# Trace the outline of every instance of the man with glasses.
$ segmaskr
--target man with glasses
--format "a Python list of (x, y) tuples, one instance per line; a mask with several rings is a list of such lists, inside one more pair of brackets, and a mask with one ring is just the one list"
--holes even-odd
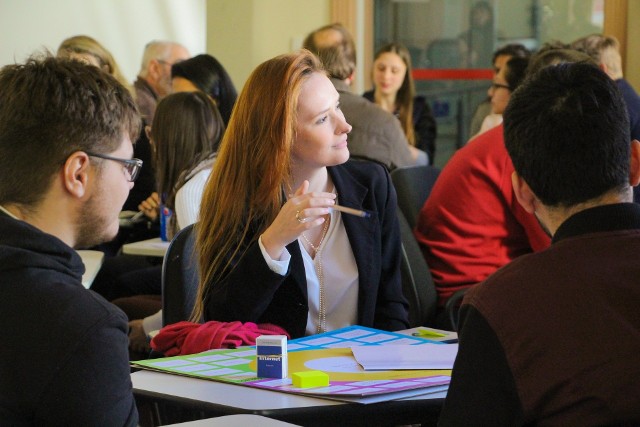
[(79, 62), (46, 57), (33, 58), (22, 65), (10, 65), (0, 69), (0, 227), (0, 317), (5, 345), (0, 355), (0, 425), (137, 425), (138, 415), (132, 393), (128, 357), (127, 319), (121, 311), (82, 285), (83, 263), (74, 248), (89, 247), (113, 238), (119, 229), (118, 214), (142, 165), (140, 160), (132, 159), (133, 147), (131, 141), (140, 133), (140, 119), (133, 99), (127, 90), (108, 74)]
[[(515, 200), (510, 178), (514, 169), (503, 142), (503, 125), (499, 124), (474, 138), (470, 142), (455, 153), (442, 170), (431, 193), (420, 211), (414, 232), (432, 274), (439, 296), (438, 325), (445, 328), (456, 327), (447, 323), (444, 307), (451, 296), (480, 282), (501, 267), (519, 256), (546, 248), (551, 241), (540, 227), (535, 217), (523, 209)], [(501, 114), (508, 103), (511, 93), (523, 80), (528, 62), (526, 58), (511, 58), (495, 78), (489, 92), (494, 111)]]
[(146, 124), (151, 124), (157, 103), (159, 99), (171, 93), (171, 66), (175, 63), (190, 58), (190, 53), (185, 47), (178, 43), (165, 41), (152, 41), (145, 46), (141, 67), (134, 85), (137, 103), (143, 118)]
[[(492, 58), (493, 70), (494, 79), (500, 72), (500, 71), (510, 59), (514, 57), (521, 58), (529, 58), (531, 53), (526, 47), (521, 44), (514, 43), (505, 45), (495, 51)], [(469, 131), (469, 135), (475, 135), (479, 133), (485, 117), (492, 113), (491, 97), (490, 96), (477, 106), (473, 115)]]

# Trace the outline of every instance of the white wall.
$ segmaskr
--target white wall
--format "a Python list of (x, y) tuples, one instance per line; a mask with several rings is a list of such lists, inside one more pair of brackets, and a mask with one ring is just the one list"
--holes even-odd
[(154, 39), (171, 40), (182, 43), (194, 54), (205, 52), (206, 40), (206, 0), (0, 0), (0, 66), (16, 62), (23, 62), (33, 51), (45, 47), (55, 52), (59, 44), (66, 38), (74, 35), (83, 34), (93, 37), (110, 50), (126, 77), (133, 82), (139, 69), (143, 50), (146, 43)]
[(257, 65), (277, 55), (290, 52), (300, 47), (304, 38), (310, 32), (330, 22), (330, 7), (329, 0), (207, 0), (207, 52), (213, 55), (226, 67), (239, 92), (250, 74)]

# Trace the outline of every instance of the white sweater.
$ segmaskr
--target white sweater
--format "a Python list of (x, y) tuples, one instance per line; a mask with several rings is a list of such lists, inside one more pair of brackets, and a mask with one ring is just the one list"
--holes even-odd
[[(193, 223), (197, 222), (199, 212), (204, 188), (212, 170), (210, 167), (199, 172), (180, 188), (176, 194), (175, 201), (175, 212), (178, 228), (181, 229)], [(143, 326), (145, 333), (149, 334), (151, 332), (162, 328), (162, 309), (156, 313), (143, 319)]]

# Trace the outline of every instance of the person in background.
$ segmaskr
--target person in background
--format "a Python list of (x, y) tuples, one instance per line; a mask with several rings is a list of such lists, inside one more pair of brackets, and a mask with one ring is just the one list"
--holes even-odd
[(111, 75), (121, 84), (132, 92), (133, 89), (122, 73), (117, 63), (112, 55), (106, 48), (93, 38), (85, 35), (78, 35), (66, 39), (59, 45), (56, 55), (59, 58), (66, 58), (78, 60), (90, 65), (96, 66), (106, 73)]
[[(158, 192), (164, 195), (165, 205), (177, 214), (171, 220), (171, 234), (197, 221), (198, 214), (204, 186), (211, 172), (220, 141), (225, 129), (224, 122), (214, 101), (206, 94), (200, 91), (180, 92), (168, 96), (159, 103), (152, 127), (147, 129), (152, 146), (154, 164), (157, 170)], [(145, 211), (146, 216), (158, 216), (158, 211)]]
[(529, 61), (525, 58), (514, 57), (505, 63), (494, 77), (492, 84), (487, 92), (490, 100), (491, 109), (491, 113), (485, 117), (480, 129), (479, 134), (484, 132), (502, 123), (502, 114), (514, 89), (519, 85), (524, 78)]
[(137, 103), (144, 122), (148, 126), (153, 120), (154, 114), (156, 106), (160, 99), (172, 92), (171, 75), (171, 69), (173, 65), (179, 62), (190, 58), (190, 54), (186, 47), (178, 43), (169, 41), (158, 41), (156, 40), (148, 43), (145, 47), (142, 58), (141, 67), (134, 85)]
[[(237, 91), (224, 67), (212, 55), (202, 54), (177, 63), (172, 66), (172, 77), (171, 81), (173, 93), (184, 92), (200, 91), (208, 95), (216, 104), (226, 127), (237, 98)], [(161, 201), (157, 191), (153, 191), (147, 198), (140, 203), (138, 209), (146, 213), (149, 219), (156, 220)]]
[(130, 92), (114, 78), (99, 69), (76, 61), (46, 57), (31, 57), (25, 64), (8, 65), (0, 69), (0, 233), (0, 322), (6, 344), (0, 353), (0, 419), (2, 425), (92, 425), (137, 426), (138, 415), (133, 395), (127, 353), (127, 325), (125, 315), (102, 297), (84, 288), (82, 278), (85, 268), (75, 248), (85, 248), (115, 237), (119, 226), (118, 215), (142, 163), (133, 157), (132, 141), (139, 134), (140, 120)]
[[(528, 58), (531, 53), (524, 45), (515, 43), (513, 44), (508, 44), (500, 48), (495, 51), (492, 58), (493, 70), (493, 77), (495, 78), (507, 61), (513, 57)], [(486, 117), (492, 113), (491, 98), (489, 95), (486, 100), (479, 104), (474, 112), (470, 126), (469, 135), (477, 135), (480, 131), (482, 124)]]
[[(598, 34), (594, 34), (581, 38), (571, 43), (571, 47), (577, 50), (582, 51), (592, 57), (615, 82), (622, 94), (625, 101), (629, 117), (630, 131), (630, 138), (640, 140), (640, 96), (624, 77), (622, 67), (622, 59), (619, 50), (619, 42), (615, 37)], [(640, 204), (640, 187), (634, 187), (634, 201)]]
[(363, 96), (370, 101), (374, 102), (384, 110), (395, 115), (399, 120), (403, 130), (410, 144), (420, 150), (427, 153), (429, 164), (433, 164), (435, 157), (437, 129), (435, 120), (429, 105), (423, 96), (416, 96), (415, 86), (413, 80), (410, 53), (406, 47), (398, 43), (390, 43), (379, 49), (374, 58), (372, 77), (375, 86), (373, 90), (364, 93)]
[(330, 78), (340, 95), (341, 108), (346, 118), (353, 128), (349, 137), (349, 151), (352, 156), (367, 159), (374, 160), (383, 164), (390, 170), (399, 167), (416, 165), (420, 153), (418, 149), (410, 145), (397, 119), (391, 114), (383, 110), (376, 105), (351, 92), (350, 86), (354, 76), (356, 64), (356, 55), (355, 44), (351, 35), (346, 28), (339, 24), (332, 24), (320, 28), (310, 33), (303, 42), (303, 47), (318, 55), (328, 73)]
[(633, 87), (624, 79), (622, 67), (622, 59), (619, 50), (619, 42), (615, 37), (598, 34), (593, 34), (577, 40), (571, 43), (571, 48), (584, 52), (593, 58), (601, 67), (609, 77), (613, 79), (621, 92), (625, 101), (627, 107), (630, 123), (631, 139), (640, 139), (640, 97)]
[[(158, 191), (165, 196), (165, 206), (173, 212), (170, 221), (170, 235), (191, 224), (197, 222), (204, 188), (213, 167), (219, 143), (224, 131), (223, 119), (213, 101), (202, 91), (174, 93), (162, 99), (158, 105), (152, 126), (149, 130), (149, 138), (152, 144), (154, 161), (157, 175)], [(132, 350), (141, 353), (148, 350), (148, 333), (162, 328), (162, 315), (160, 311), (143, 319), (132, 319), (137, 316), (130, 316), (130, 346)], [(137, 290), (139, 294), (160, 293), (162, 265), (157, 265), (125, 274), (119, 278), (119, 282), (129, 283), (129, 293), (135, 293), (135, 287), (142, 281), (153, 279), (157, 289)], [(147, 216), (154, 218), (159, 215), (158, 208), (144, 211)], [(132, 306), (132, 300), (126, 301), (121, 300), (115, 302), (120, 305)]]
[[(156, 107), (161, 98), (171, 93), (171, 68), (174, 64), (189, 58), (190, 54), (186, 48), (178, 43), (166, 41), (152, 41), (145, 46), (140, 70), (134, 84), (136, 100), (143, 122), (143, 126), (150, 125), (153, 120)], [(143, 160), (145, 164), (138, 182), (125, 203), (124, 210), (138, 211), (140, 204), (156, 189), (155, 174), (151, 160), (152, 154), (148, 139), (143, 131), (135, 144), (135, 156)], [(127, 237), (129, 241), (138, 240), (137, 234), (144, 238), (149, 238), (145, 230), (138, 230), (133, 237)]]
[[(420, 211), (414, 233), (429, 266), (439, 295), (437, 322), (442, 328), (453, 327), (445, 322), (443, 308), (450, 297), (456, 292), (470, 287), (480, 282), (501, 267), (519, 256), (548, 247), (549, 238), (540, 227), (535, 217), (523, 209), (515, 199), (510, 179), (513, 167), (504, 146), (502, 123), (476, 137), (455, 153), (442, 170), (429, 197)], [(504, 108), (511, 94), (521, 82), (527, 58), (511, 58), (496, 77), (493, 98), (500, 98)], [(519, 78), (508, 81), (503, 77), (509, 75), (511, 64), (517, 64)]]
[[(401, 241), (396, 213), (396, 195), (388, 173), (382, 165), (367, 161), (349, 161), (348, 134), (351, 130), (340, 108), (340, 96), (323, 70), (319, 59), (306, 49), (296, 53), (278, 56), (259, 65), (251, 74), (240, 95), (221, 145), (217, 162), (206, 188), (195, 230), (200, 276), (198, 292), (192, 321), (234, 321), (275, 324), (283, 328), (294, 338), (357, 324), (388, 330), (406, 329), (408, 324), (407, 303), (402, 293), (399, 263)], [(337, 202), (369, 213), (369, 218), (345, 214), (332, 208)]]
[(208, 54), (201, 54), (187, 60), (174, 64), (171, 71), (173, 92), (181, 92), (199, 90), (207, 94), (215, 101), (222, 116), (225, 125), (227, 127), (232, 110), (237, 98), (237, 91), (230, 77), (225, 69), (219, 61), (214, 57)]
[(594, 64), (576, 63), (546, 67), (525, 82), (514, 94), (504, 114), (504, 130), (506, 147), (515, 167), (512, 181), (517, 200), (527, 212), (534, 214), (554, 240), (547, 250), (516, 259), (466, 294), (461, 310), (461, 327), (459, 331), (459, 350), (453, 369), (452, 378), (438, 426), (499, 425), (638, 425), (640, 421), (640, 371), (636, 356), (640, 351), (640, 318), (637, 314), (637, 303), (640, 299), (640, 266), (632, 255), (640, 251), (640, 206), (632, 202), (632, 187), (640, 183), (640, 142), (630, 139), (628, 118), (623, 99), (614, 82)]
[(466, 65), (470, 68), (487, 68), (491, 66), (490, 62), (492, 53), (495, 49), (494, 45), (496, 37), (495, 34), (493, 5), (487, 1), (483, 0), (475, 2), (471, 8), (469, 15), (469, 29), (459, 36), (465, 43), (467, 47), (466, 53), (467, 55)]

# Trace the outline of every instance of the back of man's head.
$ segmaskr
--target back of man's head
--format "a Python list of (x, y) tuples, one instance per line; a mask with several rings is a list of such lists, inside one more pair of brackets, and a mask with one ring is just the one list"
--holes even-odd
[(614, 82), (596, 65), (585, 63), (567, 63), (547, 67), (532, 75), (511, 95), (510, 101), (504, 113), (504, 126), (505, 144), (517, 172), (545, 206), (554, 207), (569, 207), (594, 199), (611, 191), (626, 191), (629, 185), (629, 170), (630, 140), (628, 118), (624, 101)]
[(139, 135), (140, 120), (134, 101), (128, 90), (112, 77), (98, 68), (76, 61), (43, 56), (42, 58), (32, 57), (24, 64), (9, 65), (0, 69), (0, 161), (0, 204), (10, 203), (19, 204), (28, 209), (42, 199), (49, 188), (53, 178), (71, 154), (77, 151), (87, 151), (104, 154), (114, 151), (121, 145), (123, 136), (128, 134), (132, 141)]
[(356, 65), (356, 52), (354, 40), (346, 28), (340, 24), (335, 23), (319, 28), (308, 35), (304, 40), (303, 47), (309, 50), (318, 56), (322, 62), (325, 69), (331, 77), (341, 80), (347, 79), (354, 73)]
[(544, 49), (542, 49), (534, 54), (531, 58), (527, 70), (527, 75), (530, 76), (551, 65), (556, 65), (564, 63), (589, 63), (597, 66), (598, 64), (595, 60), (585, 53), (577, 50), (565, 47), (552, 47), (548, 46)]
[(611, 77), (615, 79), (623, 77), (622, 68), (622, 62), (619, 50), (620, 46), (618, 40), (612, 36), (607, 36), (600, 34), (592, 34), (578, 39), (571, 43), (572, 48), (583, 52), (592, 57), (597, 63), (605, 65), (607, 69), (607, 73)]

